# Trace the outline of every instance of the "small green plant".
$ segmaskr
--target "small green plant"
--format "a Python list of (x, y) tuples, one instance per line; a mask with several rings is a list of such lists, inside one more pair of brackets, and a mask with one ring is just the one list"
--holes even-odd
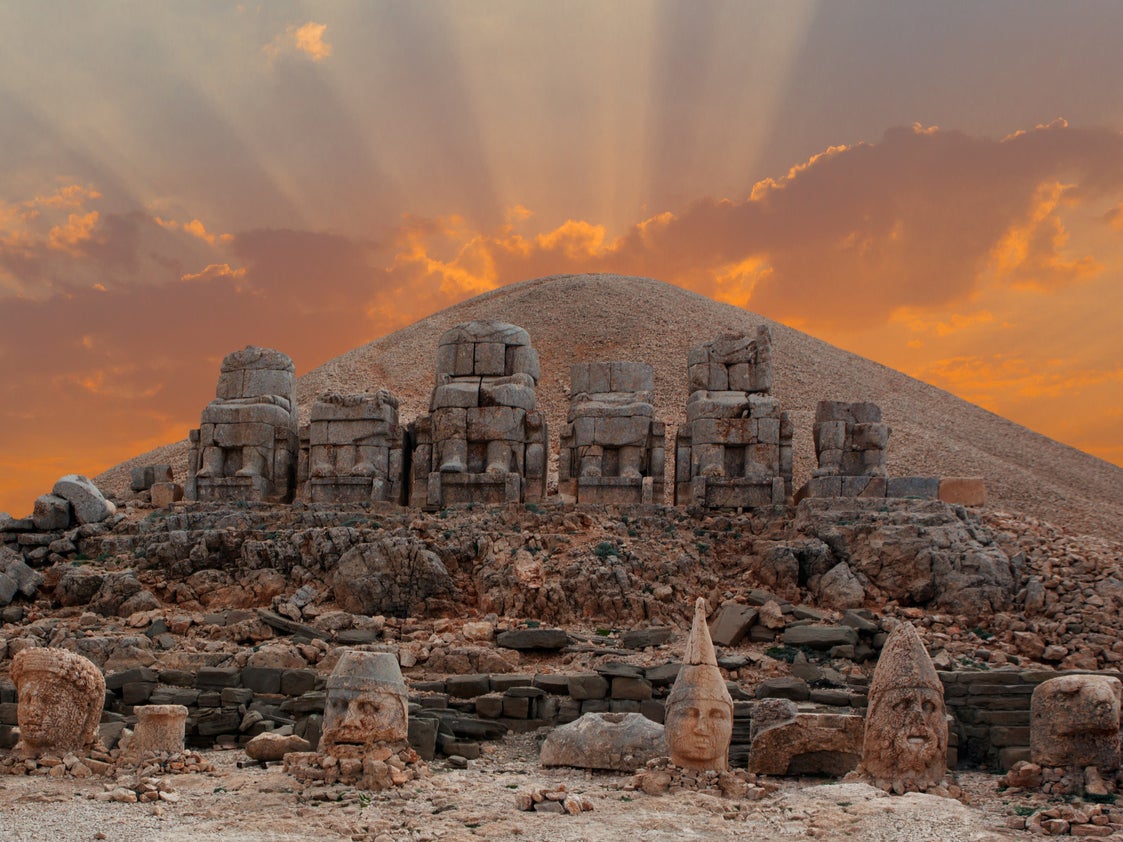
[(540, 621), (534, 620), (526, 620), (526, 628), (531, 629), (536, 629), (541, 627)]
[(1021, 817), (1029, 817), (1038, 811), (1039, 807), (1027, 805), (1018, 805), (1013, 808), (1015, 814)]
[(993, 633), (979, 626), (970, 629), (970, 632), (983, 640), (988, 640), (994, 636)]
[(526, 510), (532, 513), (537, 514), (541, 512), (541, 508), (536, 503), (530, 502), (532, 503), (526, 503), (525, 506)]
[(1100, 804), (1115, 804), (1117, 797), (1115, 793), (1107, 793), (1100, 795), (1085, 792), (1082, 796), (1082, 800), (1089, 803)]
[(765, 654), (774, 659), (784, 661), (788, 663), (793, 663), (800, 650), (790, 646), (783, 645), (779, 646), (772, 646), (765, 650)]
[(702, 542), (697, 542), (696, 545), (698, 550), (700, 554), (707, 554), (710, 549), (710, 545), (706, 543)]
[(594, 549), (594, 553), (598, 559), (605, 560), (610, 556), (614, 556), (619, 557), (619, 550), (615, 544), (605, 541), (601, 541)]
[(357, 795), (359, 805), (361, 809), (367, 808), (372, 802), (372, 797), (368, 793), (360, 792)]
[(613, 630), (608, 628), (598, 628), (595, 632), (597, 636), (603, 637), (607, 637), (611, 636)]

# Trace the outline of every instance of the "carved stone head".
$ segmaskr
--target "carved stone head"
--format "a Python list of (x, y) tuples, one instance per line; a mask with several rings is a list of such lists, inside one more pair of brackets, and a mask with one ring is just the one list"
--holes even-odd
[(861, 769), (878, 787), (896, 792), (922, 791), (941, 782), (946, 772), (948, 732), (942, 685), (915, 628), (910, 623), (902, 622), (891, 633), (882, 651), (870, 688)]
[(665, 734), (672, 762), (678, 766), (691, 769), (724, 771), (728, 769), (728, 753), (732, 735), (732, 699), (717, 665), (716, 657), (706, 621), (706, 603), (702, 597), (696, 601), (693, 624), (682, 667), (666, 703)]
[(1097, 675), (1069, 675), (1046, 680), (1035, 688), (1031, 702), (1031, 758), (1034, 763), (1049, 766), (1095, 766), (1101, 769), (1117, 769), (1120, 764), (1120, 700), (1123, 695), (1123, 685), (1116, 677)]
[(24, 649), (13, 658), (11, 676), (18, 693), (17, 714), (23, 755), (28, 758), (36, 758), (46, 753), (59, 754), (81, 751), (94, 743), (105, 697), (105, 680), (99, 669), (88, 659), (66, 650), (47, 648)]
[(327, 694), (320, 751), (338, 757), (363, 757), (375, 746), (406, 741), (408, 735), (407, 704), (407, 690), (395, 656), (388, 653), (348, 651), (340, 659), (327, 682)]

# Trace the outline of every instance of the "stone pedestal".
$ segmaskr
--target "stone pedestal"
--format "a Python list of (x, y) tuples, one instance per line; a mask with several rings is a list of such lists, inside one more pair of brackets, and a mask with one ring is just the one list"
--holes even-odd
[(125, 753), (130, 762), (138, 763), (148, 758), (163, 754), (175, 754), (184, 752), (185, 724), (188, 711), (184, 705), (146, 705), (134, 707), (134, 712), (138, 720)]

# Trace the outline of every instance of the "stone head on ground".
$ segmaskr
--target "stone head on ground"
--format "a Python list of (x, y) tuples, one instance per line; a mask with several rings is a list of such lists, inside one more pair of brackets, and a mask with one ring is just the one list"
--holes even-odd
[(408, 737), (407, 689), (395, 656), (388, 653), (348, 651), (340, 659), (327, 682), (327, 694), (320, 751), (340, 758), (363, 757), (376, 746), (402, 744)]
[(671, 760), (675, 765), (690, 769), (724, 771), (728, 770), (728, 753), (732, 735), (733, 702), (717, 664), (715, 652), (706, 621), (706, 603), (702, 597), (696, 601), (692, 628), (684, 657), (684, 662), (666, 703), (665, 734)]
[(1046, 680), (1035, 688), (1031, 701), (1031, 721), (1030, 744), (1032, 761), (1042, 766), (1090, 766), (1110, 770), (1120, 768), (1120, 701), (1123, 694), (1123, 683), (1113, 676), (1093, 675), (1067, 675)]
[(902, 622), (891, 633), (883, 649), (871, 683), (860, 772), (880, 788), (899, 793), (924, 790), (939, 785), (946, 772), (948, 732), (942, 684), (916, 630), (910, 623)]
[(105, 680), (99, 669), (88, 659), (66, 650), (47, 648), (24, 649), (13, 658), (11, 676), (18, 693), (17, 715), (20, 731), (23, 757), (35, 758), (48, 753), (62, 755), (69, 752), (79, 752), (94, 744), (105, 697)]

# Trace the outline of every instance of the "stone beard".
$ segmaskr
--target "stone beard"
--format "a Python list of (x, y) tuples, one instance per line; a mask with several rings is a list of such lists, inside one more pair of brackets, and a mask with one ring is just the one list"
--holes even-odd
[(934, 784), (942, 778), (946, 769), (948, 731), (942, 695), (934, 689), (923, 687), (904, 687), (885, 690), (876, 700), (871, 698), (867, 718), (865, 741), (867, 746), (874, 746), (878, 749), (863, 760), (865, 771), (877, 781), (904, 781), (906, 789), (915, 789), (917, 783)]
[(397, 693), (379, 688), (362, 690), (333, 689), (326, 702), (321, 743), (325, 752), (338, 757), (362, 757), (374, 746), (400, 742), (408, 738), (407, 701)]
[(676, 736), (670, 747), (671, 762), (680, 767), (724, 771), (728, 768), (727, 755), (733, 728), (731, 705), (722, 700), (692, 698), (667, 707), (665, 719), (665, 730)]
[(64, 650), (38, 648), (20, 651), (13, 660), (11, 675), (18, 692), (17, 716), (24, 758), (36, 758), (47, 753), (64, 753), (81, 751), (95, 742), (105, 694), (104, 678), (96, 666), (86, 658)]

